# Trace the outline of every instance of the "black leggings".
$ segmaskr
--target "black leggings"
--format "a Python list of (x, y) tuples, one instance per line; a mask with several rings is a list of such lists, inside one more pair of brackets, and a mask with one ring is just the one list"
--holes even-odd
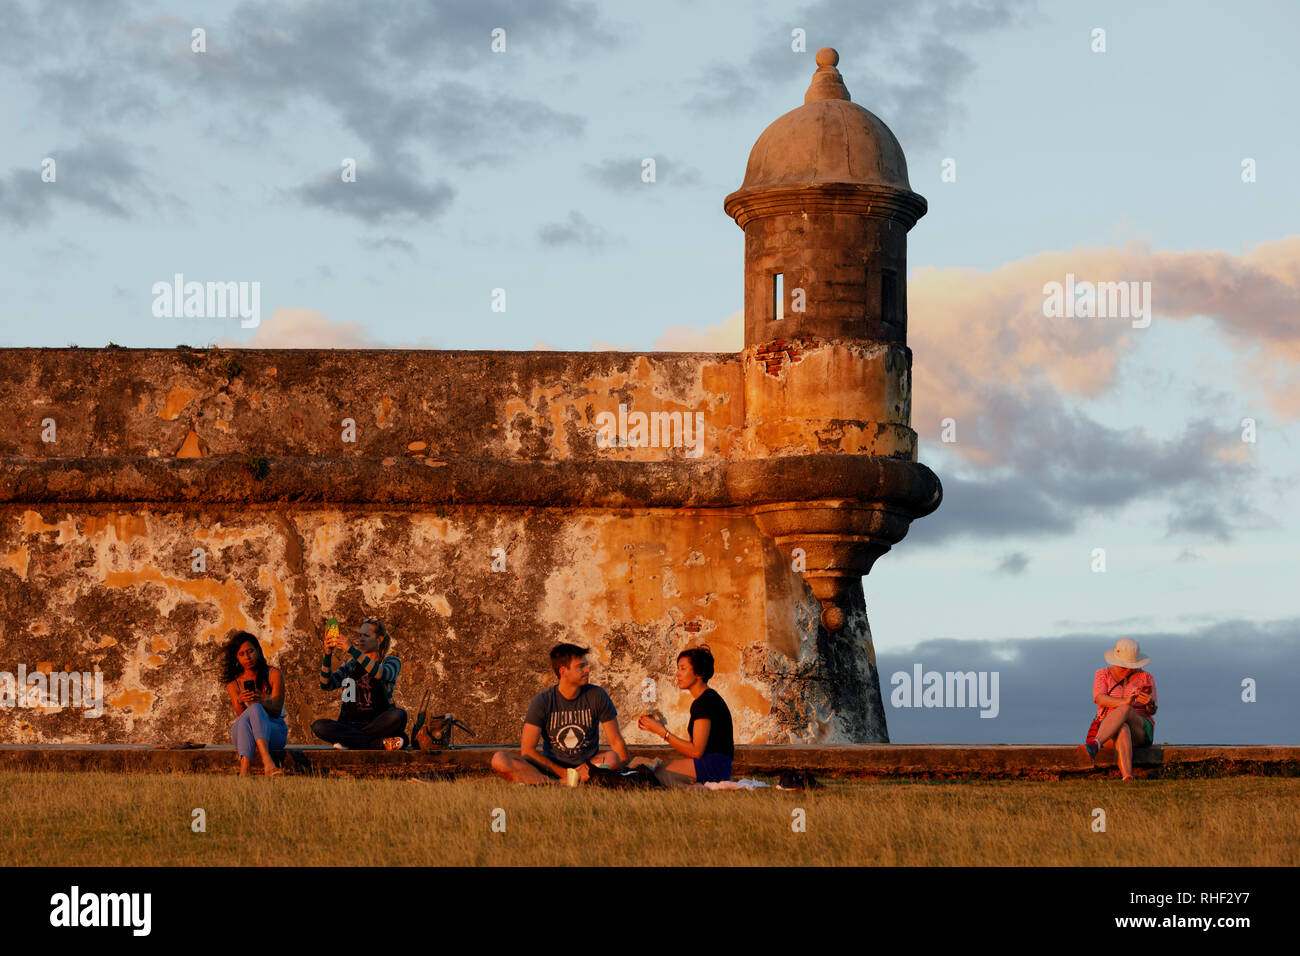
[(315, 736), (329, 743), (338, 743), (350, 749), (367, 750), (384, 749), (383, 740), (390, 737), (404, 736), (407, 717), (405, 710), (394, 707), (382, 712), (365, 724), (325, 719), (315, 720), (311, 728)]

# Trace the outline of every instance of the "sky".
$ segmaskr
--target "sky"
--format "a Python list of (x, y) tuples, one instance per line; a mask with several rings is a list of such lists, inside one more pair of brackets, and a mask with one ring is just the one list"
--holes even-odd
[[(895, 131), (929, 211), (909, 234), (909, 332), (919, 459), (941, 476), (946, 498), (864, 580), (881, 670), (1006, 668), (1000, 718), (895, 709), (885, 702), (895, 740), (1038, 740), (1080, 735), (1090, 717), (1091, 671), (1120, 636), (1138, 639), (1163, 692), (1161, 719), (1204, 742), (1299, 743), (1300, 613), (1295, 596), (1300, 452), (1300, 131), (1293, 116), (1300, 10), (1293, 2), (884, 2), (591, 4), (571, 0), (408, 2), (161, 3), (72, 0), (55, 5), (0, 0), (0, 247), (0, 346), (227, 346), (738, 350), (744, 238), (721, 204), (742, 179), (749, 148), (768, 123), (801, 104), (819, 46), (836, 46), (847, 89)], [(152, 285), (179, 273), (193, 279), (260, 281), (263, 322), (154, 317)], [(1067, 278), (1150, 283), (1150, 320), (1043, 316), (1044, 286)], [(1257, 701), (1240, 701), (1244, 678), (1260, 679)], [(508, 290), (507, 312), (490, 310), (496, 288)], [(340, 169), (351, 160), (357, 181), (340, 189)], [(655, 159), (655, 182), (641, 181), (643, 159)]]

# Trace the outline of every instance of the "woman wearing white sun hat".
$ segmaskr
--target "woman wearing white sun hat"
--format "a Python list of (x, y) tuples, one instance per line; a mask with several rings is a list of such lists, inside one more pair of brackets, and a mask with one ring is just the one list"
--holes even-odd
[(1097, 714), (1088, 732), (1084, 746), (1091, 757), (1095, 757), (1101, 746), (1115, 747), (1123, 780), (1132, 780), (1132, 756), (1134, 747), (1150, 746), (1154, 741), (1153, 718), (1157, 708), (1156, 691), (1153, 676), (1142, 669), (1151, 659), (1142, 656), (1138, 643), (1128, 637), (1118, 640), (1113, 650), (1103, 653), (1108, 666), (1096, 671), (1094, 678), (1094, 700), (1098, 707)]

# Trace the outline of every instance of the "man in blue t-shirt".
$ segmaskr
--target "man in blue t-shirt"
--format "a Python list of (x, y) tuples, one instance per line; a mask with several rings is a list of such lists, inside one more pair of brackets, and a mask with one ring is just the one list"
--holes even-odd
[[(566, 780), (569, 769), (575, 769), (579, 780), (588, 780), (590, 763), (618, 769), (628, 762), (628, 753), (617, 722), (617, 711), (608, 694), (601, 688), (589, 683), (590, 668), (586, 659), (589, 649), (562, 642), (550, 652), (551, 665), (558, 679), (558, 683), (533, 697), (526, 711), (519, 755), (503, 751), (495, 753), (490, 765), (504, 779), (522, 783), (542, 783)], [(604, 731), (611, 750), (600, 754), (599, 731)]]

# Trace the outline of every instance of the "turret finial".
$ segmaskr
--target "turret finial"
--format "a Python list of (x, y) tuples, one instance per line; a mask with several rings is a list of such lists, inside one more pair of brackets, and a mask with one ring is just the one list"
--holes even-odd
[(818, 100), (837, 99), (850, 102), (851, 98), (839, 72), (836, 68), (839, 61), (839, 54), (834, 48), (824, 47), (817, 52), (816, 61), (818, 68), (815, 72), (805, 97), (805, 105)]

